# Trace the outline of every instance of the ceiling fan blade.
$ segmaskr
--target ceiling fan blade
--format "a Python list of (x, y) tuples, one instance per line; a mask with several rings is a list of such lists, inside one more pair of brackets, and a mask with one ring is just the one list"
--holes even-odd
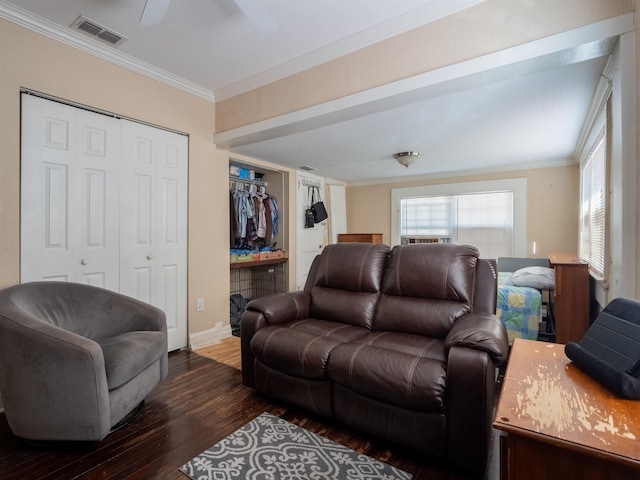
[(144, 26), (154, 26), (160, 24), (164, 17), (168, 8), (170, 0), (147, 0), (140, 19), (140, 24)]
[(277, 22), (262, 0), (234, 0), (235, 2), (247, 18), (256, 28), (260, 32), (267, 34), (275, 33), (280, 28)]

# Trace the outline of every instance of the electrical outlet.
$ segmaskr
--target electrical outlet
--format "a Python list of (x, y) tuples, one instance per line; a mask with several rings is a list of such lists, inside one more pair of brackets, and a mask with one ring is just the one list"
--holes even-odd
[(204, 309), (204, 299), (202, 298), (198, 298), (196, 301), (196, 311), (203, 311)]

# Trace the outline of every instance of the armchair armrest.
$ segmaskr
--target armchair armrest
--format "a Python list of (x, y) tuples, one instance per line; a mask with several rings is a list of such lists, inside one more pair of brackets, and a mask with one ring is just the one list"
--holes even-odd
[(78, 438), (100, 440), (109, 432), (110, 426), (108, 389), (103, 354), (99, 345), (94, 341), (51, 324), (42, 322), (22, 312), (15, 310), (10, 317), (2, 316), (3, 330), (0, 340), (0, 373), (4, 387), (3, 394), (9, 424), (16, 435), (33, 440), (45, 439), (52, 440), (74, 440)]
[(445, 338), (445, 349), (447, 353), (453, 346), (465, 347), (483, 351), (489, 354), (495, 365), (499, 365), (506, 361), (508, 354), (508, 339), (506, 331), (498, 317), (492, 314), (483, 312), (469, 314), (457, 320)]
[(109, 312), (110, 321), (116, 325), (113, 326), (119, 330), (113, 333), (136, 331), (152, 331), (167, 332), (166, 315), (162, 310), (152, 305), (124, 295), (116, 295), (112, 301), (112, 308)]

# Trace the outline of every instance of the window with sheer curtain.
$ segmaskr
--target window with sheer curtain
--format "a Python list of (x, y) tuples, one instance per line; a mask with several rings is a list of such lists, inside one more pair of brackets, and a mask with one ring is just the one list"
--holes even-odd
[(606, 136), (602, 132), (598, 137), (581, 170), (581, 197), (580, 220), (580, 257), (589, 263), (592, 273), (604, 279), (605, 273), (606, 212)]
[(477, 247), (483, 257), (492, 258), (514, 255), (514, 194), (509, 190), (499, 192), (483, 192), (454, 195), (402, 198), (400, 203), (401, 215), (401, 243), (420, 243), (424, 240), (473, 245)]

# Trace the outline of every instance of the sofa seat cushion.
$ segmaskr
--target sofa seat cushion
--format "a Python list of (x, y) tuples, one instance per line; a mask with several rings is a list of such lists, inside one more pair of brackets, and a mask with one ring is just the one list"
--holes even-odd
[(133, 331), (95, 340), (102, 348), (105, 364), (108, 388), (112, 390), (126, 384), (163, 355), (166, 349), (166, 338), (163, 332), (153, 331)]
[(412, 410), (438, 412), (445, 412), (446, 370), (446, 360), (443, 340), (396, 332), (376, 332), (354, 341), (336, 346), (332, 351), (328, 370), (331, 380), (362, 395), (387, 403)]
[(352, 341), (367, 335), (369, 331), (360, 327), (322, 320), (311, 319), (296, 321), (284, 324), (265, 327), (257, 331), (251, 341), (251, 349), (255, 359), (267, 366), (293, 376), (316, 380), (327, 379), (326, 368), (331, 351), (338, 345), (344, 342)]

